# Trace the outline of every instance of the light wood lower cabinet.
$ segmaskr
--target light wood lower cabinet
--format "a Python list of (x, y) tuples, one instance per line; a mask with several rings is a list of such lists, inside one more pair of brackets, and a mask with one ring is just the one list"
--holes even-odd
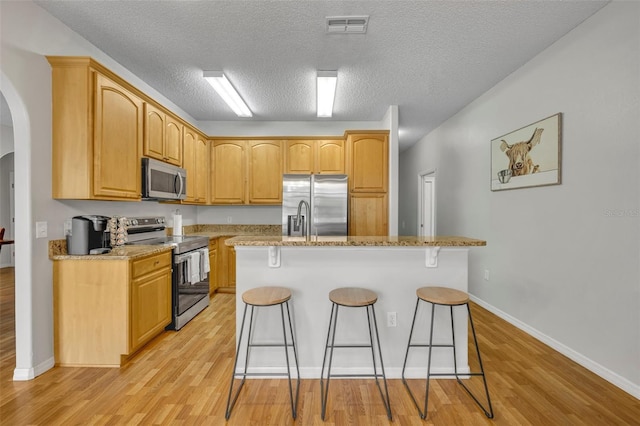
[(351, 193), (349, 199), (349, 213), (348, 234), (352, 236), (384, 236), (388, 235), (388, 221), (387, 217), (388, 205), (388, 198), (386, 193)]
[(217, 248), (218, 244), (218, 238), (211, 238), (209, 242), (209, 258), (210, 270), (209, 274), (210, 290), (210, 296), (217, 291), (218, 285), (218, 252)]
[(217, 278), (218, 276), (217, 289), (218, 292), (235, 293), (236, 277), (235, 249), (231, 246), (227, 246), (225, 243), (226, 240), (233, 237), (218, 238), (218, 269)]
[(132, 260), (54, 260), (54, 349), (56, 365), (65, 366), (99, 366), (118, 367), (125, 363), (129, 357), (154, 337), (163, 332), (165, 327), (171, 322), (171, 252), (168, 251)]

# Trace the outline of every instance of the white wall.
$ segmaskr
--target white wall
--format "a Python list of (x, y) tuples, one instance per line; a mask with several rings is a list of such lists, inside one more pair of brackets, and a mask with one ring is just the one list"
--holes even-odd
[[(400, 220), (407, 222), (407, 229), (416, 229), (418, 172), (436, 168), (438, 190), (437, 209), (438, 233), (463, 235), (487, 240), (487, 247), (472, 251), (470, 258), (470, 292), (482, 303), (640, 399), (640, 176), (639, 172), (640, 154), (640, 2), (613, 2), (486, 93), (401, 155)], [(558, 112), (563, 112), (562, 185), (490, 192), (490, 140)], [(490, 281), (483, 281), (484, 269), (490, 270)]]

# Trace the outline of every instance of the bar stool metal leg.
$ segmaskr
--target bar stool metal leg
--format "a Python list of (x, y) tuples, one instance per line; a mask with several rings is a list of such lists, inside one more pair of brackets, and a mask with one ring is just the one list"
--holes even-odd
[[(231, 399), (234, 382), (236, 375), (235, 371), (236, 371), (238, 360), (238, 354), (240, 350), (246, 317), (248, 305), (245, 304), (243, 314), (243, 318), (240, 331), (236, 353), (229, 390), (227, 403), (225, 415), (225, 419), (228, 420), (230, 416), (232, 408), (233, 408), (246, 379), (246, 373), (247, 363), (245, 362), (245, 367), (244, 374), (237, 390), (232, 401), (232, 397)], [(245, 359), (247, 362), (248, 353)], [(247, 350), (248, 352), (248, 345)]]
[(287, 367), (287, 375), (289, 383), (289, 390), (292, 414), (293, 419), (296, 419), (297, 413), (297, 403), (299, 395), (300, 381), (299, 366), (298, 361), (297, 352), (291, 319), (288, 301), (284, 303), (285, 306), (286, 304), (289, 327), (291, 334), (291, 338), (297, 374), (297, 381), (295, 401), (294, 401), (289, 358), (288, 351), (288, 347), (284, 315), (284, 308), (282, 303), (280, 306), (284, 341), (284, 348)]
[[(320, 380), (321, 390), (321, 400), (322, 404), (321, 411), (321, 417), (324, 422), (325, 419), (326, 407), (328, 395), (331, 368), (333, 356), (333, 351), (335, 344), (335, 337), (338, 309), (338, 305), (333, 302), (331, 313), (324, 354)], [(328, 351), (329, 351), (329, 361), (327, 375), (326, 386), (323, 381), (325, 365)], [(331, 345), (328, 344), (331, 337)]]
[[(295, 343), (295, 339), (288, 300), (275, 304), (280, 304), (280, 309), (283, 338), (283, 344), (259, 344), (253, 343), (254, 310), (255, 306), (251, 305), (250, 321), (248, 326), (244, 368), (243, 373), (236, 373), (238, 361), (238, 354), (240, 353), (246, 321), (248, 304), (245, 303), (242, 322), (240, 330), (234, 365), (230, 384), (225, 417), (228, 420), (242, 388), (245, 382), (247, 376), (267, 376), (280, 375), (287, 376), (289, 388), (289, 393), (293, 420), (295, 420), (297, 415), (297, 405), (299, 397), (300, 383), (300, 377), (297, 350)], [(252, 347), (283, 347), (285, 352), (286, 368), (286, 373), (260, 373), (256, 372), (252, 373), (248, 373), (250, 353)], [(296, 366), (296, 389), (294, 398), (289, 351), (290, 345), (293, 350), (294, 359)], [(234, 383), (236, 378), (242, 378), (234, 394)], [(289, 331), (291, 338), (291, 344), (287, 339), (287, 322), (289, 326)], [(284, 304), (286, 305), (287, 317), (285, 322)]]
[[(488, 404), (488, 411), (477, 398), (463, 382), (458, 374), (455, 343), (455, 330), (453, 312), (453, 306), (460, 306), (448, 304), (451, 321), (452, 339), (453, 343), (451, 345), (445, 344), (433, 344), (433, 336), (435, 312), (436, 303), (426, 302), (431, 304), (431, 319), (429, 335), (429, 339), (427, 344), (420, 344), (412, 343), (413, 332), (415, 325), (417, 314), (421, 299), (418, 297), (415, 309), (402, 371), (402, 380), (422, 419), (426, 419), (428, 411), (428, 405), (430, 382), (431, 376), (450, 376), (450, 373), (431, 373), (432, 348), (437, 347), (451, 347), (453, 351), (454, 375), (457, 381), (466, 390), (476, 403), (484, 412), (488, 418), (493, 418), (493, 412), (487, 384), (477, 339), (471, 315), (470, 307), (468, 303), (461, 303), (466, 305), (468, 314), (480, 370), (479, 372), (471, 372), (463, 374), (465, 376), (482, 376), (486, 396)], [(417, 347), (428, 347), (427, 375), (426, 380), (425, 391), (424, 410), (420, 407), (406, 380), (405, 375), (406, 366), (410, 348)]]
[[(374, 305), (369, 305), (367, 308), (369, 327), (370, 340), (372, 349), (373, 364), (375, 380), (387, 412), (387, 417), (391, 422), (392, 418), (390, 405), (390, 401), (387, 384), (383, 361), (376, 317)], [(377, 345), (381, 368), (381, 372), (385, 390), (385, 394), (384, 396), (379, 381), (379, 375), (376, 368), (374, 351), (373, 346), (373, 342), (371, 339), (371, 322), (370, 317), (373, 317), (374, 326)], [(371, 309), (369, 312), (369, 306)]]
[(460, 383), (483, 411), (488, 418), (492, 419), (494, 416), (487, 383), (478, 343), (472, 318), (469, 304), (467, 302), (467, 310), (469, 318), (469, 323), (471, 327), (472, 333), (473, 338), (479, 365), (480, 371), (479, 373), (470, 373), (471, 375), (475, 375), (482, 376), (485, 392), (487, 399), (488, 407), (488, 411), (480, 402), (476, 397), (460, 379), (456, 376), (458, 383)]
[[(339, 305), (333, 302), (325, 347), (320, 380), (321, 390), (321, 417), (324, 422), (325, 418), (330, 378), (332, 377), (331, 370), (332, 365), (334, 348), (371, 348), (371, 352), (373, 365), (373, 374), (341, 375), (333, 375), (333, 377), (372, 377), (374, 378), (387, 413), (388, 419), (392, 421), (392, 415), (390, 405), (390, 401), (384, 368), (377, 324), (375, 314), (375, 310), (372, 304), (364, 306), (366, 308), (369, 338), (369, 345), (348, 345), (344, 344), (336, 345), (335, 342)], [(376, 349), (373, 342), (374, 338), (374, 333), (381, 369), (381, 373), (378, 373), (376, 358)], [(328, 359), (327, 378), (325, 383), (324, 379), (325, 364), (327, 366), (327, 352), (328, 354)], [(380, 384), (380, 378), (382, 378), (384, 385), (384, 393)]]

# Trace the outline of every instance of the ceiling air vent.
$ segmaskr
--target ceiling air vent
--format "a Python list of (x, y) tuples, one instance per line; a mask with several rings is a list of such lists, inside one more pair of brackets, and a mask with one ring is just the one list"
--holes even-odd
[(337, 34), (341, 33), (346, 34), (366, 34), (369, 17), (368, 15), (364, 16), (340, 16), (326, 17), (326, 32), (329, 34)]

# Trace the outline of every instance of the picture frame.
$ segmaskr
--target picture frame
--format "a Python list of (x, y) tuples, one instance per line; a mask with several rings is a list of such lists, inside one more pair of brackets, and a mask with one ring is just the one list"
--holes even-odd
[(550, 116), (491, 140), (491, 176), (490, 183), (491, 191), (498, 191), (530, 187), (535, 187), (561, 184), (561, 178), (562, 112)]

